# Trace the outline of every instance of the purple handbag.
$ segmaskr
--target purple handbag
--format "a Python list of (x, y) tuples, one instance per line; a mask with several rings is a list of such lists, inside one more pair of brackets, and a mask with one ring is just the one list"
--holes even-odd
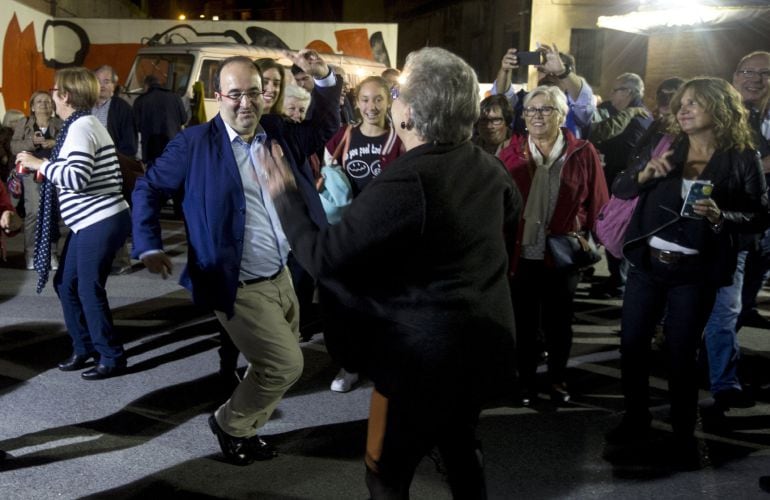
[[(638, 201), (638, 197), (627, 199), (616, 198), (613, 194), (607, 203), (603, 206), (598, 214), (594, 232), (597, 238), (609, 253), (619, 259), (623, 257), (622, 250), (627, 229)], [(653, 150), (651, 157), (658, 157), (668, 150), (673, 141), (673, 136), (666, 134), (660, 140)]]

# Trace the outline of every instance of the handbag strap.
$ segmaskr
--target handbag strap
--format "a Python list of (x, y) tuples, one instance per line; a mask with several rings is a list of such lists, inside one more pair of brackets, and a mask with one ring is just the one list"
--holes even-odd
[(667, 151), (673, 142), (674, 136), (670, 134), (664, 134), (655, 147), (652, 152), (651, 158), (655, 158), (660, 156)]
[[(332, 163), (337, 162), (344, 167), (344, 159), (347, 155), (349, 148), (350, 137), (353, 125), (348, 124), (346, 130), (340, 142), (336, 146), (334, 151), (332, 155)], [(339, 162), (341, 154), (343, 159), (341, 163)]]

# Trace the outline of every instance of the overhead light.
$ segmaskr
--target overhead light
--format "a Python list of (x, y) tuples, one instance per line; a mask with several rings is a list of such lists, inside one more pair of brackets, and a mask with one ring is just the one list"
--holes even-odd
[(205, 19), (205, 14), (200, 14), (199, 17), (201, 19)]
[(186, 15), (184, 14), (180, 14), (178, 17), (179, 20), (186, 20)]
[(722, 20), (728, 15), (733, 13), (731, 8), (704, 6), (692, 0), (681, 0), (669, 8), (653, 8), (649, 10), (642, 10), (614, 16), (599, 16), (597, 22), (598, 27), (633, 33), (647, 33), (653, 30), (682, 27), (708, 26)]
[(212, 20), (215, 21), (219, 21), (219, 17), (218, 15), (214, 15), (213, 17), (212, 15)]

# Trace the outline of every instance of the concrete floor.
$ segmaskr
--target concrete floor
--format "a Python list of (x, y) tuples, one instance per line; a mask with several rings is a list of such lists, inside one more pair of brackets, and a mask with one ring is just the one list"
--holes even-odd
[[(191, 305), (188, 294), (175, 283), (184, 261), (184, 233), (179, 222), (167, 222), (164, 237), (176, 265), (173, 279), (163, 281), (136, 264), (132, 273), (109, 278), (108, 287), (116, 325), (126, 340), (130, 369), (125, 376), (98, 382), (82, 382), (78, 372), (63, 373), (55, 365), (70, 354), (70, 345), (62, 320), (60, 306), (50, 285), (40, 295), (34, 294), (35, 272), (23, 270), (20, 237), (9, 241), (8, 261), (0, 264), (0, 448), (12, 455), (0, 464), (0, 499), (138, 498), (367, 499), (362, 462), (370, 384), (366, 381), (346, 395), (327, 390), (337, 368), (327, 355), (320, 334), (302, 345), (306, 360), (305, 372), (261, 433), (279, 447), (280, 457), (241, 468), (222, 462), (217, 443), (206, 424), (207, 417), (226, 396), (217, 383), (217, 322)], [(712, 463), (699, 471), (678, 473), (663, 466), (660, 451), (651, 460), (619, 463), (606, 461), (603, 434), (619, 422), (621, 406), (617, 336), (620, 301), (589, 300), (584, 283), (578, 293), (575, 339), (569, 374), (573, 403), (563, 407), (553, 406), (544, 393), (531, 408), (517, 408), (505, 401), (483, 413), (479, 430), (484, 446), (490, 498), (764, 498), (757, 485), (757, 476), (770, 474), (770, 419), (766, 397), (751, 408), (729, 411), (724, 428), (699, 432)], [(770, 381), (770, 331), (746, 328), (739, 335), (746, 357), (746, 373), (756, 389)], [(432, 460), (423, 460), (412, 486), (412, 498), (449, 499), (446, 483)], [(648, 447), (654, 451), (668, 435), (665, 374), (657, 368), (654, 374), (654, 431)], [(768, 315), (768, 297), (763, 295), (762, 310)]]

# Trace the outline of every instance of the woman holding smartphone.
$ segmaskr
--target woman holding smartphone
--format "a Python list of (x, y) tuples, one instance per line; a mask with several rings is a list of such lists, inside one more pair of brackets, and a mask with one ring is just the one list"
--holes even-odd
[[(719, 287), (730, 284), (736, 267), (737, 253), (735, 232), (760, 232), (765, 226), (768, 206), (765, 181), (740, 94), (723, 79), (700, 77), (684, 83), (670, 101), (672, 113), (676, 118), (667, 131), (675, 136), (672, 148), (659, 156), (650, 158), (654, 144), (642, 152), (630, 169), (619, 174), (613, 185), (613, 194), (622, 199), (639, 198), (627, 232), (623, 251), (630, 264), (622, 314), (621, 367), (625, 414), (622, 423), (606, 436), (611, 444), (625, 444), (646, 439), (652, 416), (649, 410), (649, 381), (651, 340), (655, 326), (665, 311), (664, 332), (667, 343), (671, 413), (674, 440), (669, 454), (676, 468), (691, 469), (700, 467), (700, 455), (694, 435), (697, 411), (698, 389), (697, 351)], [(696, 201), (693, 206), (694, 218), (681, 215), (686, 194), (694, 181), (710, 181), (713, 186), (710, 196)]]
[[(29, 117), (18, 121), (15, 127), (11, 143), (11, 151), (14, 156), (23, 151), (31, 152), (36, 158), (47, 159), (50, 155), (51, 151), (55, 144), (55, 139), (62, 126), (62, 122), (54, 113), (54, 107), (51, 95), (46, 91), (39, 90), (33, 93), (29, 100), (31, 113)], [(34, 269), (34, 240), (38, 209), (40, 201), (39, 185), (34, 172), (20, 175), (23, 184), (24, 222), (24, 245), (26, 269), (30, 270)], [(53, 269), (58, 269), (58, 254), (55, 247), (52, 250), (51, 264)]]

